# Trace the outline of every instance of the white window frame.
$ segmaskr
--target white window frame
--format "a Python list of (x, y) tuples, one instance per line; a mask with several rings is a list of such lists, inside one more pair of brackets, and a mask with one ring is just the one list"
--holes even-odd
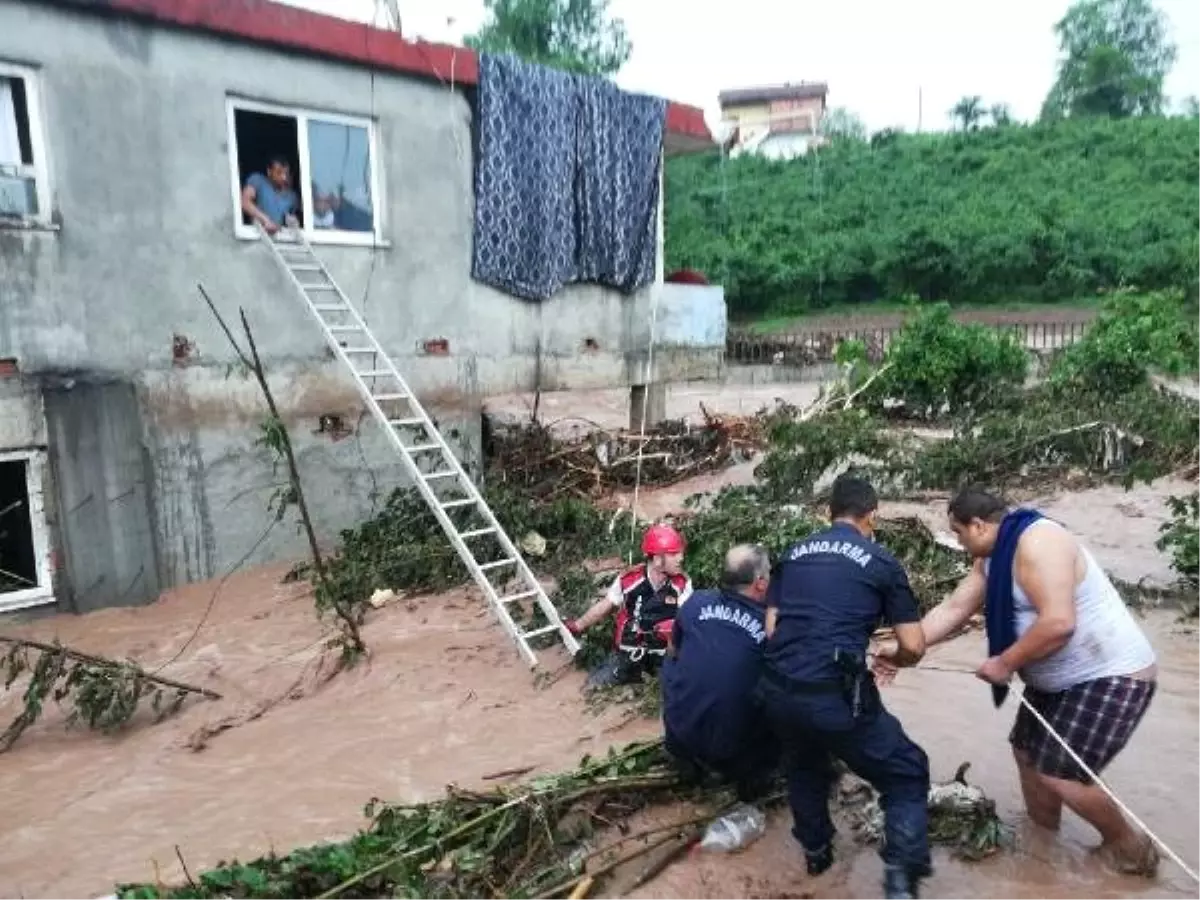
[[(260, 234), (256, 227), (244, 224), (241, 203), (242, 184), (240, 177), (239, 150), (237, 142), (235, 113), (239, 110), (294, 118), (297, 123), (297, 148), (304, 177), (296, 187), (301, 197), (305, 236), (311, 244), (381, 247), (389, 246), (383, 237), (384, 215), (383, 189), (376, 124), (371, 118), (329, 112), (322, 110), (248, 99), (231, 95), (227, 97), (226, 110), (235, 236), (242, 240), (259, 240)], [(369, 233), (313, 228), (312, 200), (310, 183), (311, 163), (308, 140), (308, 123), (309, 119), (367, 129), (370, 158), (373, 231)]]
[(51, 195), (49, 179), (49, 164), (44, 136), (40, 87), (38, 71), (30, 67), (0, 60), (0, 77), (22, 79), (26, 101), (31, 149), (33, 157), (33, 164), (17, 166), (17, 175), (27, 178), (32, 177), (34, 181), (37, 206), (37, 214), (16, 219), (9, 217), (0, 217), (0, 228), (14, 221), (28, 225), (52, 227)]
[(47, 452), (36, 450), (0, 452), (0, 463), (13, 462), (24, 462), (29, 505), (27, 510), (30, 520), (38, 585), (27, 589), (0, 593), (0, 613), (54, 603), (49, 533), (45, 512), (45, 499), (43, 491), (43, 472), (47, 462)]

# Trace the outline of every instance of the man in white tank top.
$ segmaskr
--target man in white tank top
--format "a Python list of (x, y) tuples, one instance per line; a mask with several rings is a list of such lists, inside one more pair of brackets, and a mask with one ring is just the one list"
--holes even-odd
[[(978, 678), (1003, 687), (1018, 673), (1026, 686), (1024, 696), (1094, 773), (1100, 773), (1126, 745), (1148, 707), (1156, 688), (1156, 657), (1146, 637), (1096, 560), (1065, 528), (1031, 510), (1010, 511), (1002, 499), (978, 488), (965, 488), (949, 504), (949, 524), (963, 547), (976, 559), (971, 572), (947, 599), (921, 620), (927, 647), (956, 634), (969, 618), (988, 604), (990, 657), (976, 670)], [(1098, 830), (1103, 841), (1099, 849), (1108, 862), (1124, 873), (1154, 876), (1159, 858), (1152, 841), (1131, 826), (1117, 807), (1022, 704), (1010, 735), (1028, 815), (1037, 824), (1057, 831), (1064, 803)], [(1008, 578), (988, 579), (993, 556), (1013, 560)], [(876, 676), (886, 684), (896, 673), (889, 660), (876, 658)], [(1006, 628), (1011, 632), (997, 643), (994, 636)]]

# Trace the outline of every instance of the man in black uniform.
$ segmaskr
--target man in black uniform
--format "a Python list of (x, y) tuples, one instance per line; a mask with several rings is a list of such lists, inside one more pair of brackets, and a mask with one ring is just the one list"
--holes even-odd
[(898, 647), (891, 662), (900, 666), (916, 665), (925, 651), (919, 611), (904, 569), (889, 552), (872, 540), (879, 501), (873, 487), (862, 478), (846, 475), (834, 482), (830, 504), (831, 527), (791, 546), (780, 558), (770, 583), (763, 675), (758, 690), (767, 717), (784, 747), (795, 836), (805, 849), (809, 874), (818, 875), (832, 866), (834, 829), (827, 804), (835, 776), (831, 757), (838, 757), (879, 791), (885, 815), (884, 890), (888, 898), (916, 897), (919, 880), (931, 874), (927, 826), (928, 760), (923, 750), (906, 736), (899, 722), (884, 709), (865, 660), (871, 637), (882, 620), (894, 626)]

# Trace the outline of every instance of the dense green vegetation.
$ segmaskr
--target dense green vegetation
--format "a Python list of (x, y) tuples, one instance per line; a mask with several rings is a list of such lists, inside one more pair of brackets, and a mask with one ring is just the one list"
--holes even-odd
[(666, 204), (667, 267), (697, 267), (725, 285), (732, 315), (744, 318), (798, 313), (839, 303), (864, 303), (916, 294), (921, 300), (1054, 302), (1121, 286), (1151, 289), (1188, 286), (1194, 294), (1197, 277), (1200, 138), (1193, 118), (1144, 117), (1127, 119), (1083, 118), (1029, 126), (1011, 125), (950, 134), (878, 135), (870, 143), (842, 138), (808, 157), (781, 163), (748, 156), (722, 163), (717, 155), (672, 158), (667, 167)]

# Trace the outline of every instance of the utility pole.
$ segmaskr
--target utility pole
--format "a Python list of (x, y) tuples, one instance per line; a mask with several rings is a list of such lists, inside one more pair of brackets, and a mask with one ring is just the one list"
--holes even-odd
[(918, 86), (918, 112), (917, 133), (921, 133), (922, 128), (923, 106), (923, 94), (922, 87)]
[(377, 16), (380, 10), (381, 5), (386, 29), (394, 31), (401, 32), (401, 17), (399, 7), (398, 0), (376, 0), (376, 10)]

